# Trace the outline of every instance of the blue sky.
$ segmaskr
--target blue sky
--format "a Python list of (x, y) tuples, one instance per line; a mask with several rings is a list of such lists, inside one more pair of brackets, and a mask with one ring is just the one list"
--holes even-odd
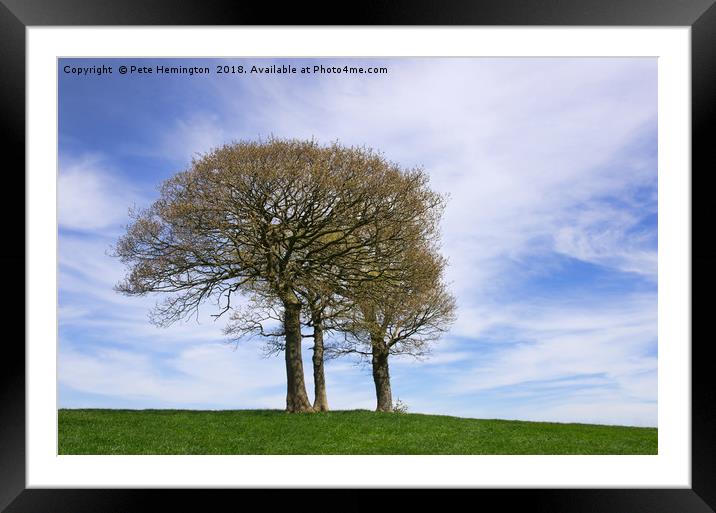
[[(111, 290), (125, 270), (107, 251), (126, 226), (128, 206), (149, 206), (161, 181), (186, 167), (192, 156), (228, 141), (273, 135), (370, 146), (405, 166), (424, 166), (435, 189), (450, 195), (442, 226), (444, 254), (449, 258), (448, 279), (458, 304), (458, 320), (427, 360), (394, 359), (391, 364), (393, 394), (416, 412), (478, 417), (656, 426), (657, 413), (657, 61), (649, 58), (459, 58), (419, 59), (324, 59), (323, 65), (388, 66), (387, 75), (119, 75), (119, 64), (154, 66), (169, 60), (62, 59), (59, 65), (115, 65), (114, 74), (80, 77), (59, 72), (59, 406), (125, 408), (284, 408), (285, 374), (283, 358), (263, 358), (260, 341), (228, 345), (221, 332), (225, 320), (213, 321), (208, 308), (195, 320), (160, 329), (148, 323), (147, 315), (157, 298), (127, 298)], [(348, 358), (327, 363), (328, 400), (332, 409), (375, 408), (370, 368)], [(231, 59), (225, 60), (182, 60), (184, 66), (292, 64), (299, 67), (316, 63), (310, 60)], [(308, 392), (312, 395), (309, 341), (303, 350)]]

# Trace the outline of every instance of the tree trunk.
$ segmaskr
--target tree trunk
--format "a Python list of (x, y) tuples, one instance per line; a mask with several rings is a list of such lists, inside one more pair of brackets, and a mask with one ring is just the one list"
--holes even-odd
[(376, 411), (393, 412), (393, 406), (389, 372), (388, 359), (389, 354), (387, 345), (381, 340), (374, 340), (372, 344), (372, 369), (376, 392), (377, 402), (377, 406)]
[(305, 386), (301, 349), (301, 331), (300, 320), (301, 304), (296, 301), (284, 301), (284, 323), (286, 347), (285, 354), (287, 377), (287, 387), (286, 410), (290, 412), (311, 412), (312, 408), (308, 399)]
[(314, 328), (313, 332), (314, 336), (313, 360), (313, 365), (314, 385), (315, 395), (313, 407), (314, 411), (328, 411), (328, 405), (324, 369), (324, 352), (323, 329), (322, 324), (314, 322)]

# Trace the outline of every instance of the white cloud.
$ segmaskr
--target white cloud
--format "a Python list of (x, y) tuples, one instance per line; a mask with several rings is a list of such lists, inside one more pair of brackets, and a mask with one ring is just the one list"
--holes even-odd
[(622, 209), (616, 209), (604, 204), (600, 204), (593, 208), (586, 208), (573, 215), (570, 223), (557, 228), (554, 237), (554, 249), (558, 252), (583, 261), (597, 264), (627, 272), (633, 272), (650, 278), (655, 281), (657, 277), (657, 265), (658, 257), (656, 248), (652, 246), (653, 233), (634, 231), (645, 212)]
[(283, 385), (284, 381), (280, 360), (262, 360), (252, 348), (242, 347), (233, 352), (223, 345), (217, 343), (188, 347), (177, 352), (176, 356), (165, 358), (135, 351), (104, 349), (92, 352), (86, 350), (64, 349), (60, 352), (59, 363), (61, 384), (78, 391), (129, 400), (148, 400), (165, 407), (187, 405), (208, 404), (229, 408), (283, 407), (283, 396), (271, 388)]
[(176, 118), (166, 134), (162, 135), (157, 148), (150, 152), (165, 157), (172, 161), (178, 161), (184, 164), (188, 164), (194, 156), (205, 153), (222, 144), (231, 141), (232, 137), (222, 124), (218, 115), (205, 112), (196, 112), (185, 118)]
[[(617, 298), (609, 302), (573, 305), (562, 303), (560, 309), (553, 304), (541, 306), (532, 304), (506, 306), (501, 316), (491, 323), (479, 320), (466, 334), (483, 344), (482, 351), (473, 351), (458, 369), (448, 365), (420, 370), (423, 378), (432, 383), (431, 389), (440, 391), (441, 401), (435, 396), (423, 397), (418, 386), (410, 402), (427, 412), (447, 411), (460, 416), (520, 418), (532, 420), (593, 422), (607, 424), (656, 425), (657, 405), (657, 361), (654, 351), (657, 334), (656, 298), (648, 295)], [(464, 341), (459, 346), (452, 340), (444, 356), (442, 346), (436, 346), (435, 352), (439, 359), (469, 347), (470, 342)]]
[[(581, 374), (605, 374), (616, 378), (622, 375), (656, 369), (654, 356), (648, 355), (657, 337), (657, 314), (655, 297), (643, 297), (611, 301), (603, 305), (596, 304), (573, 307), (564, 304), (559, 310), (551, 305), (544, 308), (534, 307), (521, 309), (512, 307), (513, 317), (502, 325), (510, 327), (511, 334), (504, 337), (503, 343), (515, 344), (511, 349), (486, 358), (470, 372), (456, 378), (456, 391), (462, 392), (489, 389), (533, 381), (559, 379)], [(656, 388), (650, 398), (655, 400)]]
[(120, 227), (128, 222), (128, 208), (136, 202), (141, 201), (141, 196), (132, 186), (111, 173), (102, 159), (98, 156), (86, 155), (79, 159), (67, 162), (60, 166), (58, 181), (58, 220), (61, 227), (78, 230), (95, 230)]

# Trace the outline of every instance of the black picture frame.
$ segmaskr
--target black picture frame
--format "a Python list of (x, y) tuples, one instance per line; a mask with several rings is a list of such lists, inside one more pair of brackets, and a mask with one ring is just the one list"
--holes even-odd
[[(487, 499), (499, 500), (499, 509), (527, 508), (534, 511), (687, 513), (716, 510), (716, 377), (707, 354), (712, 344), (705, 328), (709, 312), (709, 294), (716, 284), (716, 253), (704, 231), (712, 221), (706, 178), (716, 167), (716, 152), (707, 127), (716, 124), (716, 0), (504, 0), (435, 2), (421, 1), (364, 2), (350, 7), (342, 17), (334, 4), (298, 3), (277, 8), (274, 4), (200, 0), (155, 0), (0, 0), (0, 125), (5, 185), (22, 207), (7, 199), (2, 203), (4, 246), (0, 259), (5, 270), (3, 283), (13, 305), (24, 305), (15, 291), (24, 290), (24, 278), (33, 271), (25, 263), (25, 225), (19, 222), (19, 211), (24, 212), (24, 177), (19, 171), (25, 167), (25, 29), (29, 26), (132, 25), (394, 25), (690, 26), (692, 42), (692, 274), (698, 272), (698, 280), (692, 280), (692, 487), (688, 489), (552, 489), (450, 490), (450, 498), (476, 501), (476, 507)], [(179, 505), (197, 510), (220, 509), (216, 501), (226, 498), (228, 507), (239, 507), (237, 493), (243, 504), (254, 499), (302, 503), (311, 490), (49, 489), (25, 489), (25, 350), (20, 338), (5, 330), (0, 400), (0, 509), (9, 513), (50, 511), (57, 512), (139, 511), (156, 509), (155, 501), (160, 500), (164, 511)], [(320, 492), (325, 500), (341, 499), (342, 509), (367, 509), (381, 503), (385, 490), (334, 490)], [(403, 508), (425, 501), (426, 490), (397, 491)], [(702, 238), (694, 237), (700, 227)], [(21, 324), (15, 320), (4, 325)]]

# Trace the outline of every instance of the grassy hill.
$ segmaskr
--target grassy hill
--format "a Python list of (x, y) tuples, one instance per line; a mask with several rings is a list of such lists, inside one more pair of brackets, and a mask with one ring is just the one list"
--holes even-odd
[(59, 454), (384, 454), (388, 455), (409, 454), (657, 454), (657, 428), (471, 419), (436, 415), (381, 413), (361, 410), (306, 414), (290, 414), (277, 410), (236, 410), (222, 411), (63, 409), (59, 413)]

